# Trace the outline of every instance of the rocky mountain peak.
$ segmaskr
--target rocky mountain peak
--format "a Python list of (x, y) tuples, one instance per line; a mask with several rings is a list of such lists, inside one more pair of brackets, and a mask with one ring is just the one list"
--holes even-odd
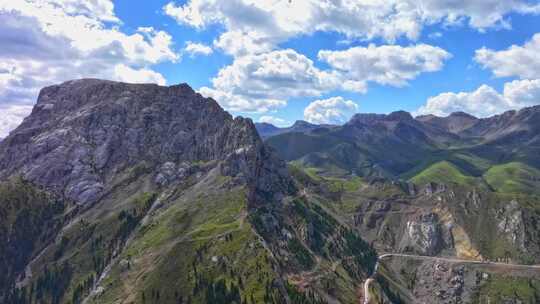
[(315, 126), (315, 125), (303, 120), (298, 120), (290, 127), (295, 128), (311, 127)]
[(153, 168), (157, 168), (168, 162), (175, 163), (202, 161), (219, 161), (230, 160), (234, 163), (225, 166), (229, 175), (243, 174), (245, 178), (254, 180), (257, 168), (253, 163), (269, 157), (251, 120), (240, 117), (234, 118), (220, 107), (213, 99), (205, 98), (191, 89), (186, 83), (167, 87), (153, 84), (131, 84), (94, 79), (80, 79), (41, 89), (37, 103), (29, 117), (0, 144), (0, 179), (17, 174), (32, 182), (45, 187), (55, 189), (64, 196), (81, 204), (90, 203), (98, 200), (116, 174), (142, 162)]
[(347, 124), (348, 125), (358, 125), (362, 124), (367, 125), (375, 123), (379, 121), (380, 121), (386, 117), (387, 116), (383, 114), (367, 113), (357, 113), (351, 118)]
[(408, 121), (413, 120), (413, 119), (412, 115), (408, 112), (400, 110), (401, 111), (395, 111), (387, 115), (386, 119), (388, 120), (395, 121)]
[(454, 112), (449, 115), (445, 117), (442, 117), (434, 115), (424, 115), (416, 117), (416, 120), (422, 123), (431, 127), (434, 127), (445, 132), (453, 133), (454, 134), (458, 134), (471, 127), (475, 125), (479, 120), (478, 118), (467, 113), (457, 111), (459, 112)]
[(475, 120), (479, 119), (472, 115), (462, 111), (456, 111), (458, 112), (453, 112), (448, 116), (451, 117), (458, 117), (470, 119)]
[(396, 111), (389, 114), (360, 113), (354, 115), (347, 124), (350, 125), (371, 125), (375, 124), (388, 122), (393, 123), (406, 122), (410, 122), (414, 120), (414, 119), (410, 113), (405, 111)]

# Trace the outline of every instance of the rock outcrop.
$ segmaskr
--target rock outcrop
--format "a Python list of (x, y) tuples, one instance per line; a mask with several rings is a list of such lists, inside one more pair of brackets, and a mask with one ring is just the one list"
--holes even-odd
[[(263, 145), (251, 120), (239, 117), (235, 118), (221, 109), (217, 102), (203, 97), (184, 84), (167, 87), (150, 84), (129, 84), (92, 79), (82, 79), (44, 88), (40, 93), (36, 106), (29, 117), (0, 144), (0, 179), (17, 174), (38, 185), (54, 190), (69, 199), (83, 205), (95, 202), (107, 191), (109, 182), (119, 173), (142, 162), (151, 170), (156, 170), (156, 183), (166, 183), (171, 179), (185, 174), (185, 163), (200, 161), (228, 160), (222, 167), (224, 175), (239, 176), (254, 183), (261, 189), (267, 188), (266, 181), (256, 179), (271, 156)], [(284, 165), (274, 159), (275, 172), (283, 171)], [(279, 182), (282, 177), (271, 177)], [(174, 172), (178, 164), (180, 171)]]
[(518, 202), (516, 200), (512, 200), (511, 202), (506, 205), (498, 212), (497, 217), (498, 220), (497, 225), (499, 232), (503, 234), (507, 239), (510, 243), (522, 250), (526, 250), (525, 245), (525, 230), (522, 212)]
[(411, 251), (421, 255), (427, 255), (432, 256), (438, 254), (444, 245), (439, 218), (436, 213), (429, 212), (421, 214), (406, 222), (406, 228), (400, 246), (400, 251), (405, 252), (409, 252)]

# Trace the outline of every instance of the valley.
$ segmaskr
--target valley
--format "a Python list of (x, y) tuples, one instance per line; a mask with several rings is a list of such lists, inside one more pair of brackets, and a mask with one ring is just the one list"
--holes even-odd
[[(538, 106), (485, 119), (478, 119), (463, 113), (452, 114), (448, 117), (425, 117), (413, 118), (406, 113), (398, 112), (387, 115), (359, 114), (343, 126), (321, 127), (299, 132), (289, 130), (266, 138), (266, 142), (294, 167), (311, 196), (352, 227), (378, 251), (383, 271), (375, 271), (365, 283), (364, 290), (371, 290), (370, 297), (361, 297), (365, 303), (485, 303), (534, 303), (538, 297), (539, 264), (538, 237), (539, 209), (536, 182), (539, 176), (536, 168), (537, 126), (534, 119), (540, 112)], [(460, 271), (490, 278), (483, 281), (468, 281), (454, 290), (450, 281), (462, 274), (450, 272), (447, 277), (435, 276), (431, 270), (438, 263), (446, 263), (449, 269), (459, 265)], [(489, 295), (482, 294), (504, 277), (520, 283), (502, 293), (490, 291)], [(423, 281), (423, 290), (415, 290), (411, 282)], [(417, 266), (403, 268), (394, 259)], [(453, 289), (452, 297), (442, 294)], [(427, 269), (424, 273), (417, 271), (418, 266)], [(489, 124), (495, 124), (497, 130), (492, 130)], [(412, 157), (408, 157), (411, 151), (416, 151)], [(447, 279), (450, 285), (441, 284)]]

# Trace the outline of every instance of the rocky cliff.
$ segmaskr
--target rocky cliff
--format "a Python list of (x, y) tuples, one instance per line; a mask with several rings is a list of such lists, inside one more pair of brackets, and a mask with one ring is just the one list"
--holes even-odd
[[(0, 146), (0, 176), (6, 178), (14, 174), (20, 174), (27, 180), (41, 186), (57, 191), (78, 204), (93, 203), (109, 190), (108, 186), (117, 173), (143, 161), (152, 168), (156, 168), (168, 162), (174, 163), (234, 159), (254, 162), (265, 157), (265, 151), (251, 121), (240, 117), (235, 119), (220, 108), (214, 100), (204, 98), (185, 84), (168, 87), (129, 84), (90, 79), (72, 81), (45, 88), (40, 92), (37, 103), (32, 113)], [(255, 180), (257, 165), (237, 162), (224, 165), (222, 169), (227, 175), (243, 174), (244, 178)]]

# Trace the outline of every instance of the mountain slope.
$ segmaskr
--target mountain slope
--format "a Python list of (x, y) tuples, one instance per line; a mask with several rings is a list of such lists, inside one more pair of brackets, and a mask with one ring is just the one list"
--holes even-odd
[(414, 119), (407, 112), (399, 111), (388, 115), (370, 114), (357, 114), (345, 125), (327, 130), (323, 132), (286, 133), (267, 138), (266, 142), (275, 149), (281, 157), (288, 161), (297, 160), (309, 167), (325, 167), (326, 160), (330, 166), (337, 167), (347, 172), (354, 172), (360, 175), (396, 176), (407, 172), (431, 155), (435, 151), (452, 143), (458, 136), (426, 125)]
[[(303, 181), (303, 190), (347, 224), (351, 225), (380, 252), (376, 269), (364, 286), (371, 302), (382, 303), (536, 303), (540, 296), (540, 269), (536, 266), (540, 261), (540, 205), (537, 188), (540, 177), (538, 136), (540, 107), (531, 107), (516, 111), (511, 111), (489, 118), (479, 119), (465, 113), (454, 113), (447, 117), (425, 116), (414, 118), (406, 112), (396, 112), (388, 115), (372, 114), (357, 114), (346, 125), (318, 133), (309, 132), (282, 134), (270, 137), (264, 140), (295, 168), (298, 181)], [(502, 288), (501, 281), (510, 283)]]
[[(1, 229), (0, 240), (7, 250), (0, 251), (1, 270), (8, 274), (0, 283), (0, 298), (2, 303), (232, 303), (351, 302), (356, 296), (356, 288), (374, 267), (376, 253), (350, 227), (298, 191), (298, 184), (289, 174), (288, 169), (260, 139), (252, 121), (239, 117), (234, 119), (213, 100), (204, 98), (184, 84), (168, 87), (146, 84), (129, 84), (92, 79), (83, 79), (44, 88), (31, 115), (0, 144), (0, 191), (5, 194), (0, 200)], [(343, 257), (350, 257), (347, 261), (333, 267)]]
[(268, 123), (255, 123), (256, 128), (262, 139), (281, 134), (290, 133), (302, 133), (319, 132), (323, 132), (328, 129), (332, 129), (338, 126), (324, 124), (322, 125), (314, 124), (301, 120), (297, 120), (291, 127), (280, 128)]
[(307, 132), (285, 133), (269, 137), (264, 140), (277, 151), (279, 156), (288, 161), (297, 161), (307, 167), (326, 168), (329, 174), (344, 172), (354, 173), (363, 176), (384, 176), (394, 178), (410, 178), (437, 162), (450, 161), (461, 169), (475, 176), (481, 176), (491, 165), (517, 161), (540, 169), (539, 153), (540, 107), (536, 106), (487, 118), (479, 119), (462, 112), (453, 113), (447, 117), (438, 117), (431, 115), (414, 118), (408, 113), (400, 111), (389, 114), (357, 114), (345, 125), (328, 129), (323, 132)]
[(521, 193), (540, 194), (540, 170), (537, 169), (518, 162), (513, 162), (505, 164), (497, 165), (490, 168), (484, 175), (485, 180), (497, 191), (505, 193)]

